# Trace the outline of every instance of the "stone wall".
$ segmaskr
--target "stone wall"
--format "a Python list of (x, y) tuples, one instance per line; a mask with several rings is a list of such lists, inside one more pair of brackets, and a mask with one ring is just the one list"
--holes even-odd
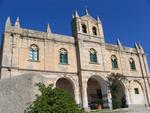
[(23, 113), (24, 109), (27, 107), (27, 103), (31, 102), (34, 98), (35, 92), (36, 91), (34, 87), (35, 81), (36, 80), (41, 79), (41, 78), (39, 79), (37, 75), (35, 79), (35, 76), (33, 74), (29, 74), (27, 75), (23, 75), (16, 77), (11, 78), (9, 79), (1, 80), (0, 83), (0, 113)]

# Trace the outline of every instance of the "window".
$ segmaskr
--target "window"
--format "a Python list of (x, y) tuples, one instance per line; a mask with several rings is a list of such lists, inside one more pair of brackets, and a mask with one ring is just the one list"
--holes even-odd
[(94, 27), (92, 28), (93, 34), (93, 35), (97, 35), (97, 31), (96, 27)]
[(87, 33), (87, 28), (85, 24), (82, 24), (82, 31), (83, 33)]
[(134, 90), (135, 94), (139, 94), (139, 89), (138, 88), (134, 88)]
[(135, 62), (132, 57), (131, 59), (130, 57), (129, 62), (131, 71), (132, 70), (136, 70)]
[(62, 49), (64, 48), (60, 49), (60, 63), (63, 64), (68, 64), (68, 55), (66, 49)]
[(33, 61), (38, 61), (39, 59), (39, 49), (37, 45), (34, 44), (30, 46), (29, 51), (29, 59)]
[(97, 54), (95, 50), (94, 49), (90, 49), (90, 62), (93, 63), (97, 63)]
[(114, 55), (111, 56), (112, 67), (113, 69), (118, 68), (118, 66), (117, 57)]

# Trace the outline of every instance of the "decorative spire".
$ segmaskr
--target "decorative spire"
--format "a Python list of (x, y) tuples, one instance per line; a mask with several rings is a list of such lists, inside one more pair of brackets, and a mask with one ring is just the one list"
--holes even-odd
[(143, 48), (139, 42), (138, 44), (139, 48), (142, 49), (143, 49)]
[(72, 19), (74, 19), (74, 15), (72, 15)]
[(138, 45), (142, 53), (144, 53), (144, 50), (140, 43), (138, 43)]
[(6, 30), (10, 29), (11, 25), (11, 21), (9, 16), (6, 21), (5, 27), (5, 31)]
[(135, 47), (138, 53), (139, 53), (140, 50), (138, 45), (139, 44), (135, 43)]
[(79, 17), (79, 15), (77, 11), (75, 11), (75, 17)]
[(51, 34), (52, 33), (51, 30), (49, 23), (48, 22), (47, 29), (47, 33)]
[(15, 27), (20, 28), (20, 21), (18, 16), (15, 23)]
[(89, 15), (89, 13), (86, 7), (85, 11), (86, 15)]
[(135, 48), (139, 49), (137, 43), (135, 43)]
[(101, 23), (99, 16), (97, 16), (97, 22), (100, 23)]
[(117, 43), (119, 46), (123, 46), (122, 45), (120, 41), (118, 37), (117, 42)]

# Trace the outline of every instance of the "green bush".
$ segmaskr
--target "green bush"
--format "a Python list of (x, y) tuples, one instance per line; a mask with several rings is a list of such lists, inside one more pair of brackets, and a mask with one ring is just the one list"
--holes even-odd
[(118, 92), (120, 91), (118, 91), (120, 88), (119, 84), (116, 83), (116, 80), (114, 84), (112, 84), (111, 88), (112, 102), (113, 109), (117, 109), (122, 107), (122, 104), (120, 98), (118, 98)]
[(44, 84), (40, 83), (36, 85), (39, 87), (38, 88), (41, 93), (41, 95), (36, 95), (36, 97), (37, 97), (35, 101), (34, 100), (32, 104), (30, 104), (30, 105), (25, 111), (24, 113), (84, 113), (84, 111), (82, 111), (75, 103), (73, 99), (72, 101), (70, 94), (60, 89), (56, 88), (52, 88), (52, 87), (50, 84), (47, 88)]

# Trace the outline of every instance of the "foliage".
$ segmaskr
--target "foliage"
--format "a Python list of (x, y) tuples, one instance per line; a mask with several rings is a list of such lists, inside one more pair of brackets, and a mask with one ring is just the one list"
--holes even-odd
[(30, 104), (30, 106), (23, 112), (26, 113), (84, 113), (75, 103), (71, 98), (71, 96), (66, 92), (60, 89), (56, 88), (52, 88), (52, 86), (50, 85), (46, 87), (44, 84), (40, 83), (37, 84), (39, 90), (41, 93), (40, 95), (36, 95), (36, 97), (37, 97), (35, 101), (34, 100), (32, 104)]
[(116, 74), (118, 75), (112, 74), (108, 77), (111, 93), (112, 97), (112, 103), (113, 109), (121, 108), (122, 107), (122, 103), (119, 99), (118, 97), (118, 93), (121, 87), (121, 82), (126, 79), (125, 76), (123, 76)]
[(103, 105), (101, 104), (103, 104), (103, 100), (102, 99), (98, 99), (94, 102), (97, 104)]

